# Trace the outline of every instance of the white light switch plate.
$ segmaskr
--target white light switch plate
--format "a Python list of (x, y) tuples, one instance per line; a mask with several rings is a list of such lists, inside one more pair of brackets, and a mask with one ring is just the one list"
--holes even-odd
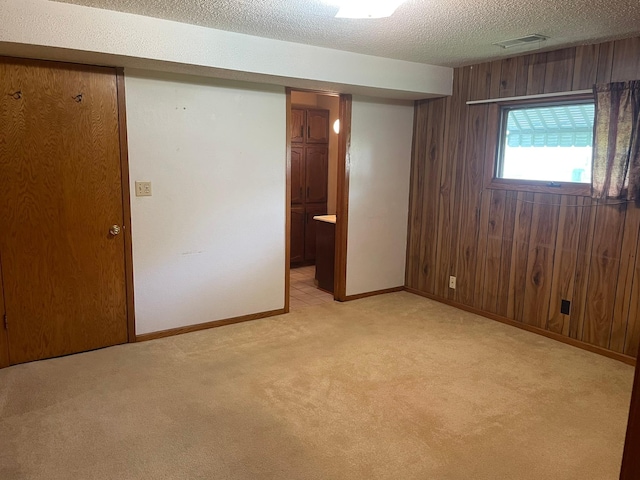
[(136, 195), (137, 197), (146, 196), (152, 196), (152, 191), (151, 182), (146, 182), (136, 181), (135, 184)]

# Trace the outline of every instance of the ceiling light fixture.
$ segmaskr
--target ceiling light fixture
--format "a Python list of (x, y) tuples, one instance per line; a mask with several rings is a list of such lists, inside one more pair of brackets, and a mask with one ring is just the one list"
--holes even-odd
[(339, 10), (335, 17), (338, 18), (365, 19), (385, 18), (391, 16), (396, 10), (406, 0), (334, 0), (329, 3), (339, 6)]

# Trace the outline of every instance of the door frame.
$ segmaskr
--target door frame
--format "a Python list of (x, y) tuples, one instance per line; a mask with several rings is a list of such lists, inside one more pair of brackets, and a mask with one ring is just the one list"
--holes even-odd
[(133, 262), (131, 220), (131, 200), (129, 166), (126, 112), (126, 101), (124, 68), (118, 67), (116, 73), (118, 116), (120, 148), (120, 158), (122, 193), (124, 245), (125, 277), (128, 343), (135, 343), (136, 341)]
[(632, 393), (625, 445), (620, 476), (620, 480), (632, 480), (640, 478), (640, 381), (640, 361), (636, 363), (635, 378)]
[(351, 114), (352, 96), (348, 94), (336, 94), (324, 91), (309, 90), (287, 87), (286, 91), (286, 184), (285, 207), (285, 290), (284, 309), (285, 313), (290, 313), (290, 267), (291, 201), (291, 109), (292, 105), (291, 94), (294, 91), (339, 97), (339, 109), (340, 131), (338, 135), (337, 193), (336, 212), (336, 238), (334, 276), (334, 300), (345, 301), (346, 297), (346, 276), (349, 186), (351, 129)]
[[(124, 68), (113, 68), (116, 87), (118, 117), (122, 204), (124, 245), (124, 257), (126, 304), (127, 339), (130, 344), (136, 341), (135, 328), (135, 315), (133, 283), (133, 263), (131, 225), (131, 211), (128, 152), (126, 117), (126, 106)], [(4, 326), (5, 304), (2, 265), (1, 257), (0, 259), (0, 368), (10, 366), (8, 333)], [(77, 68), (77, 64), (66, 62), (18, 58), (22, 60), (37, 63), (54, 65), (58, 66), (71, 65)], [(0, 61), (12, 60), (12, 57), (0, 56)], [(81, 64), (90, 67), (93, 65)]]

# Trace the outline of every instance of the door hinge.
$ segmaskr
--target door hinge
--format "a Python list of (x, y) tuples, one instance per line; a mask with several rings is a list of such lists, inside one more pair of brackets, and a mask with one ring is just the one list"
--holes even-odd
[(3, 322), (5, 330), (8, 330), (8, 322), (6, 312), (3, 316)]

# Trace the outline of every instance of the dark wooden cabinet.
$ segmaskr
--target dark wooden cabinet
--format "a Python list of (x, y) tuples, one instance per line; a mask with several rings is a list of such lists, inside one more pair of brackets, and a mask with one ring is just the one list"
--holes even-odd
[(291, 143), (302, 143), (305, 141), (306, 119), (306, 111), (299, 109), (292, 109), (291, 122)]
[(309, 204), (305, 208), (305, 234), (304, 239), (305, 261), (315, 261), (316, 257), (316, 229), (317, 221), (313, 221), (313, 216), (326, 215), (326, 204), (317, 205)]
[(308, 144), (312, 145), (321, 144), (327, 145), (329, 141), (329, 111), (318, 109), (307, 109), (293, 106), (291, 118), (291, 142), (294, 144)]
[(315, 223), (312, 218), (317, 215), (327, 214), (328, 179), (328, 150), (329, 128), (329, 111), (325, 110), (297, 108), (292, 109), (291, 136), (292, 140), (291, 151), (291, 264), (313, 263), (315, 259)]
[(305, 229), (306, 223), (305, 208), (300, 206), (294, 207), (292, 205), (291, 212), (291, 230), (290, 263), (301, 263), (305, 261)]
[(316, 231), (316, 243), (315, 247), (316, 255), (316, 274), (317, 286), (321, 289), (333, 293), (334, 291), (334, 273), (335, 251), (335, 223), (324, 221), (314, 220)]
[(328, 144), (329, 138), (329, 110), (307, 110), (306, 120), (307, 122), (307, 134), (306, 143), (311, 144)]
[(305, 203), (306, 188), (305, 173), (305, 162), (304, 147), (292, 147), (291, 152), (291, 205), (298, 205)]
[(305, 173), (304, 173), (306, 189), (305, 203), (327, 203), (328, 177), (328, 146), (305, 147)]

